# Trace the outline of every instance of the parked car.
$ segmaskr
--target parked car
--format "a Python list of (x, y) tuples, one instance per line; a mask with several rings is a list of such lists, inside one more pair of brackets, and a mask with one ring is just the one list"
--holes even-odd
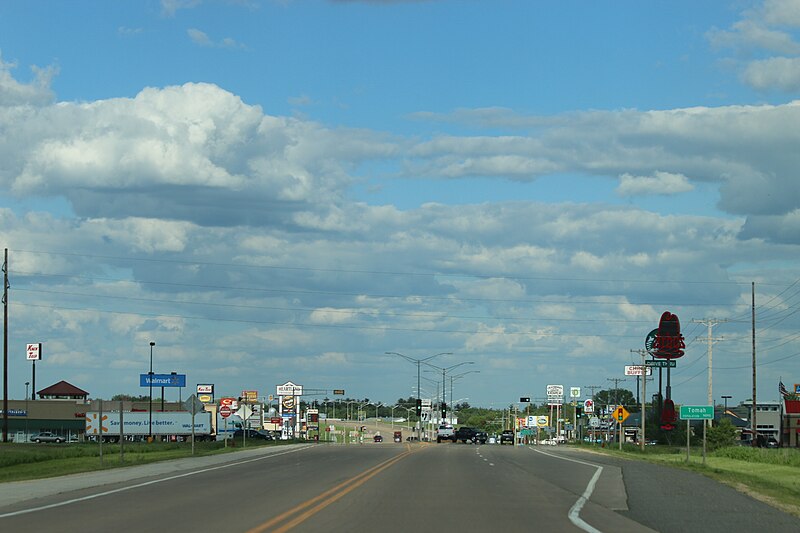
[(46, 443), (62, 443), (66, 442), (66, 438), (60, 435), (50, 432), (41, 432), (41, 433), (31, 436), (30, 439), (32, 442), (39, 443), (45, 442)]
[(501, 445), (506, 443), (506, 442), (513, 445), (514, 443), (514, 431), (512, 430), (503, 430), (503, 431), (500, 437), (500, 443)]

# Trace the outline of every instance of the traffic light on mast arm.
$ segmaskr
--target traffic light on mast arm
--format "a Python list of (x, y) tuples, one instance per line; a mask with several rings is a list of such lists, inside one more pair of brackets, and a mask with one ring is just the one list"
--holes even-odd
[(416, 399), (416, 415), (417, 417), (421, 417), (422, 407), (422, 403), (420, 398)]

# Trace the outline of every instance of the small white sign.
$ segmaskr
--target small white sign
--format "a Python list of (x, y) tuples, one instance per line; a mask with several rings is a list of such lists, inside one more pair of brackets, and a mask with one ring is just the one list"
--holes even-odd
[(198, 395), (203, 394), (214, 394), (214, 385), (212, 384), (197, 384), (196, 388), (196, 392)]
[(634, 365), (625, 366), (625, 376), (641, 376), (644, 372), (648, 376), (652, 375), (652, 368), (648, 366)]
[(26, 345), (26, 360), (32, 361), (41, 360), (42, 351), (41, 348), (41, 343), (32, 343)]
[(581, 395), (581, 391), (580, 387), (571, 387), (570, 390), (570, 397), (574, 399), (575, 398), (579, 398)]

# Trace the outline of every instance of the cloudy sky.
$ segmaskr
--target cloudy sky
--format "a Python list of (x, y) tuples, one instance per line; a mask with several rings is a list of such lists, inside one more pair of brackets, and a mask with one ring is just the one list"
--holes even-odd
[[(778, 381), (800, 384), (800, 0), (695, 2), (475, 0), (157, 0), (105, 3), (75, 2), (3, 2), (0, 9), (0, 243), (9, 252), (9, 396), (22, 399), (31, 374), (25, 343), (42, 341), (44, 358), (36, 367), (37, 390), (64, 379), (100, 398), (119, 393), (144, 394), (138, 375), (149, 370), (150, 342), (154, 341), (154, 371), (186, 373), (189, 384), (215, 383), (218, 395), (256, 389), (263, 396), (288, 380), (321, 392), (344, 388), (348, 396), (390, 402), (416, 394), (417, 367), (393, 351), (446, 368), (447, 397), (477, 405), (504, 407), (524, 396), (542, 398), (547, 384), (606, 389), (633, 363), (664, 310), (679, 315), (688, 347), (671, 378), (676, 403), (708, 403), (707, 320), (713, 319), (713, 396), (730, 395), (732, 404), (752, 397), (751, 286), (755, 284), (759, 400), (777, 400)], [(441, 370), (423, 366), (422, 396), (440, 392)], [(635, 392), (635, 377), (618, 384)]]

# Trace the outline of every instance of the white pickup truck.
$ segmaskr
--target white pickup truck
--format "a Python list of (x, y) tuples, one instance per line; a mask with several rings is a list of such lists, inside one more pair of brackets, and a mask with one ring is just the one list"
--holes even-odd
[(444, 440), (450, 440), (451, 442), (455, 442), (455, 430), (452, 425), (448, 424), (443, 424), (438, 427), (437, 433), (437, 443), (441, 443), (443, 439)]

